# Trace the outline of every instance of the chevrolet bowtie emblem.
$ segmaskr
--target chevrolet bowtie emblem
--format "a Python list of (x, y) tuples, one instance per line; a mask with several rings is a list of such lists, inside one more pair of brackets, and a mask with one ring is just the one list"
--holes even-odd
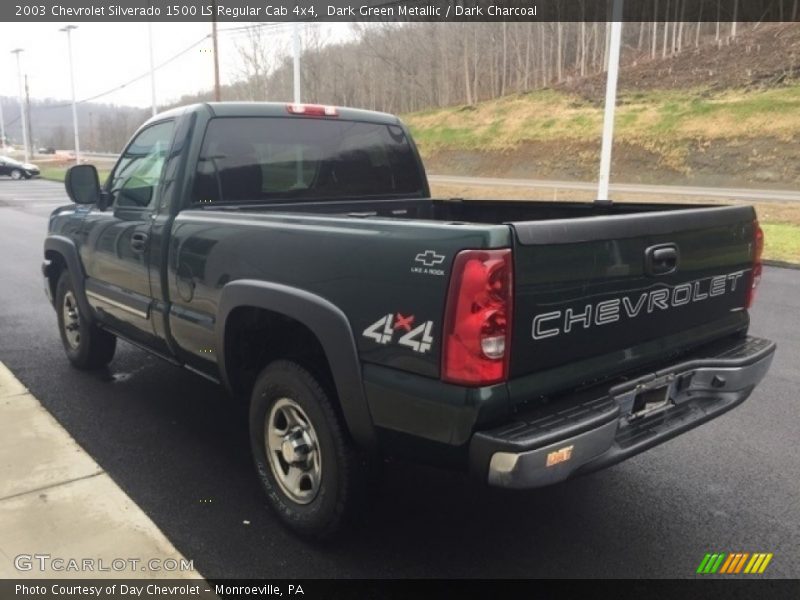
[(415, 261), (421, 263), (427, 267), (432, 267), (440, 264), (444, 261), (445, 257), (444, 255), (440, 255), (432, 250), (428, 250), (415, 256)]

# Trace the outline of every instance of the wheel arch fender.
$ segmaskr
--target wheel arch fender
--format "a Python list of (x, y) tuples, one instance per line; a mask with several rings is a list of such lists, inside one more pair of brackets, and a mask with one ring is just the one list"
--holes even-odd
[(286, 316), (302, 324), (316, 336), (320, 343), (333, 376), (340, 406), (348, 428), (355, 441), (362, 445), (370, 447), (375, 444), (375, 433), (364, 390), (360, 363), (353, 333), (346, 315), (335, 305), (324, 298), (301, 289), (281, 284), (254, 280), (236, 280), (225, 285), (222, 290), (218, 307), (215, 340), (218, 351), (218, 365), (223, 382), (230, 391), (234, 390), (227, 367), (226, 328), (231, 314), (236, 308), (247, 307), (260, 308)]
[[(60, 256), (71, 275), (73, 285), (79, 307), (82, 313), (89, 319), (93, 319), (93, 312), (86, 296), (85, 289), (85, 281), (86, 277), (76, 244), (70, 239), (64, 236), (56, 235), (50, 235), (45, 239), (44, 248), (45, 259), (52, 261), (54, 255)], [(49, 273), (44, 273), (49, 277)]]

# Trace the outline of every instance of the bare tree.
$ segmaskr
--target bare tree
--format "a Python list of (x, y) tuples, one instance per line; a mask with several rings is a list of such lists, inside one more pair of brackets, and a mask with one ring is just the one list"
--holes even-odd
[(270, 56), (263, 29), (259, 27), (254, 27), (247, 30), (243, 41), (235, 43), (240, 60), (240, 78), (245, 84), (238, 88), (243, 91), (244, 97), (239, 99), (252, 100), (268, 97), (269, 93), (267, 86), (268, 77), (271, 69)]
[(652, 30), (652, 34), (651, 59), (655, 59), (657, 50), (658, 28), (658, 0), (654, 0), (654, 5)]
[(469, 55), (468, 42), (469, 38), (466, 34), (467, 25), (466, 23), (462, 25), (466, 33), (462, 36), (463, 48), (463, 56), (464, 78), (465, 85), (466, 105), (472, 105), (474, 101), (471, 89), (471, 81), (469, 61)]

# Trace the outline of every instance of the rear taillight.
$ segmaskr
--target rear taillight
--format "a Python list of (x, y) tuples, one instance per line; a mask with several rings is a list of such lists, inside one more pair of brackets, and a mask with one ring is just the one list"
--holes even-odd
[(290, 114), (308, 116), (318, 116), (337, 117), (338, 115), (337, 107), (331, 106), (291, 103), (286, 105), (286, 109)]
[(751, 308), (754, 302), (757, 288), (760, 282), (763, 268), (762, 263), (762, 257), (764, 242), (764, 233), (756, 219), (753, 223), (753, 262), (749, 287), (747, 291), (746, 305), (747, 309)]
[(469, 250), (459, 253), (454, 260), (445, 314), (442, 366), (442, 379), (448, 382), (472, 386), (490, 385), (505, 380), (508, 374), (512, 313), (512, 255), (510, 249), (497, 250)]

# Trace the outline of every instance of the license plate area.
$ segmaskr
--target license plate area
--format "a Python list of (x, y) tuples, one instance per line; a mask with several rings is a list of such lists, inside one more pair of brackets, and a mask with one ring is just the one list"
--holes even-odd
[(664, 410), (670, 406), (670, 385), (664, 385), (651, 389), (647, 389), (637, 393), (634, 397), (629, 418), (636, 419)]

